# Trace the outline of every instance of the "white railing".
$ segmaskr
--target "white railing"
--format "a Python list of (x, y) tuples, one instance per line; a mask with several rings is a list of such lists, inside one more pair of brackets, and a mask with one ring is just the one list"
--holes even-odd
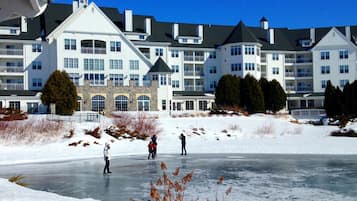
[(310, 58), (300, 58), (295, 61), (298, 63), (312, 63), (312, 59)]
[(86, 54), (106, 54), (106, 48), (99, 48), (85, 47), (81, 47), (81, 53)]
[(295, 77), (295, 73), (293, 72), (285, 72), (285, 76), (288, 77)]
[(286, 58), (285, 61), (285, 63), (295, 63), (296, 61), (296, 59), (294, 58)]
[(14, 67), (6, 66), (0, 66), (0, 72), (12, 73), (16, 73), (23, 72), (23, 67), (19, 67), (13, 66)]
[(193, 76), (194, 75), (194, 71), (185, 70), (184, 72), (184, 76)]
[(13, 55), (18, 56), (18, 55), (22, 56), (23, 54), (23, 50), (21, 49), (7, 49), (1, 48), (0, 51), (0, 55)]
[(3, 83), (1, 84), (0, 85), (0, 89), (3, 90), (24, 90), (24, 84), (17, 84)]
[(293, 109), (295, 110), (291, 110), (291, 114), (294, 118), (299, 119), (319, 119), (324, 116), (326, 116), (326, 113), (324, 109)]

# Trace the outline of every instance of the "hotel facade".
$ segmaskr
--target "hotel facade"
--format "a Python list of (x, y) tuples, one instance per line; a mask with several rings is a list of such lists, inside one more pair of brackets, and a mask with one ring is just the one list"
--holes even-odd
[(89, 4), (86, 0), (75, 0), (72, 5), (64, 4), (50, 4), (44, 14), (33, 19), (21, 18), (0, 23), (0, 107), (11, 107), (31, 113), (41, 113), (46, 111), (46, 107), (40, 102), (41, 90), (49, 76), (56, 70), (66, 71), (78, 89), (78, 111), (103, 111), (107, 113), (115, 111), (202, 111), (211, 108), (214, 101), (214, 91), (220, 78), (227, 73), (241, 77), (250, 74), (259, 79), (263, 77), (269, 80), (277, 79), (288, 95), (287, 108), (291, 110), (305, 108), (323, 108), (323, 94), (328, 80), (342, 89), (346, 83), (351, 83), (357, 79), (357, 38), (357, 26), (293, 29), (270, 27), (267, 19), (263, 17), (256, 27), (247, 26), (241, 21), (235, 26), (230, 26), (160, 22), (151, 16), (134, 15), (130, 9), (120, 12), (115, 8), (98, 7), (94, 2)]

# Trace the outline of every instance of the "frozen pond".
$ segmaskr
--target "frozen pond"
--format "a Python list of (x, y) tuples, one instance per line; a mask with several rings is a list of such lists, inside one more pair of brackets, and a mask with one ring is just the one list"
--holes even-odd
[[(111, 161), (111, 169), (113, 173), (109, 176), (103, 176), (103, 159), (97, 159), (45, 164), (34, 164), (11, 166), (0, 166), (0, 177), (7, 178), (21, 173), (26, 177), (25, 182), (29, 183), (32, 189), (54, 192), (66, 196), (81, 198), (92, 198), (104, 201), (129, 201), (131, 197), (136, 200), (148, 201), (149, 197), (150, 181), (156, 182), (157, 178), (161, 175), (160, 162), (164, 161), (167, 165), (170, 176), (176, 167), (180, 167), (182, 174), (194, 171), (193, 181), (188, 185), (185, 198), (194, 199), (198, 197), (202, 200), (214, 200), (217, 190), (220, 201), (224, 191), (229, 187), (233, 188), (231, 195), (224, 201), (267, 201), (273, 200), (278, 201), (282, 200), (307, 201), (317, 200), (340, 201), (357, 200), (357, 156), (353, 156), (281, 155), (240, 155), (226, 154), (216, 155), (191, 155), (184, 157), (173, 155), (160, 155), (156, 161), (148, 161), (145, 156), (136, 156), (116, 158)], [(223, 186), (217, 187), (216, 181), (219, 176), (225, 176)]]

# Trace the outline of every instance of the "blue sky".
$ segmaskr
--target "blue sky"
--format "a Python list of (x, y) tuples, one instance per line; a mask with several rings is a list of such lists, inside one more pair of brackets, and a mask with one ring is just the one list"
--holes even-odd
[[(97, 5), (109, 7), (117, 7), (121, 13), (125, 9), (131, 9), (136, 14), (154, 16), (158, 21), (188, 23), (207, 24), (230, 25), (235, 25), (242, 19), (248, 26), (258, 26), (260, 18), (264, 16), (269, 20), (270, 26), (275, 27), (301, 28), (350, 25), (357, 25), (357, 0), (323, 0), (325, 1), (317, 0), (179, 0), (175, 1), (163, 0), (93, 0)], [(55, 3), (71, 3), (73, 0), (54, 0)]]

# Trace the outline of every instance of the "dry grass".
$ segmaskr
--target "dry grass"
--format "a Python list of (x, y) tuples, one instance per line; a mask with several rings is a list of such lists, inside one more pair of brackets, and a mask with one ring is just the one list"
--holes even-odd
[[(162, 161), (160, 165), (162, 173), (162, 177), (159, 177), (156, 183), (150, 182), (150, 198), (154, 201), (185, 201), (185, 192), (187, 189), (187, 185), (192, 181), (194, 172), (192, 171), (180, 177), (180, 168), (176, 168), (171, 177), (167, 174), (167, 165)], [(217, 182), (217, 190), (215, 198), (216, 201), (220, 201), (218, 198), (218, 186), (223, 184), (224, 178), (222, 175)], [(229, 187), (222, 196), (222, 201), (232, 192), (232, 187)], [(198, 197), (196, 200), (197, 201), (201, 200)], [(135, 201), (134, 199), (130, 199), (130, 201)], [(209, 200), (207, 197), (205, 200)]]
[(0, 140), (5, 144), (25, 144), (44, 143), (57, 140), (63, 137), (64, 124), (62, 122), (50, 121), (42, 119), (43, 120), (37, 120), (15, 121), (6, 121), (0, 122)]
[(269, 135), (274, 134), (275, 130), (274, 125), (270, 123), (271, 124), (266, 124), (259, 128), (256, 128), (258, 129), (254, 132), (257, 134), (264, 135)]
[(22, 181), (25, 177), (21, 175), (15, 175), (17, 176), (13, 176), (8, 179), (9, 182), (14, 183), (21, 186), (25, 187), (29, 186), (28, 184)]

